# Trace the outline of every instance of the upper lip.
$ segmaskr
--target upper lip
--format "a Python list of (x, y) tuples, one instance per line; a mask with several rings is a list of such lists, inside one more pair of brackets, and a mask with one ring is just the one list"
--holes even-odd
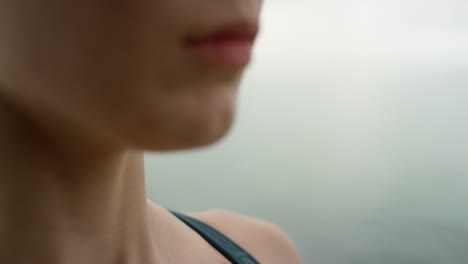
[(258, 23), (253, 22), (249, 21), (237, 21), (239, 22), (228, 23), (206, 32), (188, 37), (187, 40), (188, 44), (195, 42), (208, 39), (212, 39), (229, 38), (248, 41), (253, 42), (258, 34), (259, 28)]

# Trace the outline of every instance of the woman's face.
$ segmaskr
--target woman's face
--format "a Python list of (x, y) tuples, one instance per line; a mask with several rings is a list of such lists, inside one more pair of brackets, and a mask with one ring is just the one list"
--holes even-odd
[[(31, 109), (40, 109), (51, 116), (60, 116), (86, 130), (102, 133), (116, 139), (130, 147), (155, 150), (169, 150), (201, 146), (214, 142), (225, 134), (233, 120), (237, 90), (241, 76), (248, 59), (247, 39), (251, 42), (258, 20), (262, 0), (0, 0), (0, 92)], [(228, 34), (198, 41), (193, 40), (202, 36), (207, 37), (221, 31)]]

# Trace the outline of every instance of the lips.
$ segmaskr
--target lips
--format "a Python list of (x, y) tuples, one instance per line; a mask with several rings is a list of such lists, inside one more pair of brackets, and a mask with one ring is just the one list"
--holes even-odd
[(258, 31), (258, 26), (252, 23), (242, 22), (224, 26), (219, 29), (209, 33), (187, 38), (186, 45), (193, 55), (203, 62), (217, 67), (238, 69), (243, 68), (248, 65), (251, 59), (252, 48)]

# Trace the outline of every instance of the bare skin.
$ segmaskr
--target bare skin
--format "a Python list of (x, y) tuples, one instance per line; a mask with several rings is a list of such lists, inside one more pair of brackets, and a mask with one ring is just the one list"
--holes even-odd
[[(146, 199), (143, 155), (145, 151), (179, 150), (204, 146), (215, 142), (228, 131), (234, 116), (237, 91), (243, 69), (220, 69), (196, 62), (179, 44), (187, 34), (202, 32), (239, 19), (258, 22), (261, 0), (198, 0), (188, 3), (184, 0), (42, 0), (0, 0), (0, 263), (79, 264), (85, 263), (118, 264), (230, 264), (227, 260), (198, 235), (161, 207)], [(263, 263), (301, 263), (296, 248), (284, 232), (269, 223), (221, 211), (192, 214), (225, 233), (248, 250)]]
[[(87, 158), (79, 157), (70, 148), (70, 154), (62, 152), (58, 153), (46, 138), (34, 140), (31, 134), (39, 135), (31, 127), (17, 124), (18, 131), (12, 123), (5, 124), (6, 113), (2, 112), (2, 126), (9, 129), (2, 131), (1, 143), (2, 149), (0, 164), (1, 175), (0, 182), (0, 263), (150, 263), (223, 263), (224, 258), (208, 246), (198, 237), (190, 232), (163, 209), (156, 206), (147, 206), (144, 183), (143, 158), (141, 152), (122, 151)], [(187, 251), (186, 247), (194, 250)]]
[[(175, 218), (163, 208), (145, 198), (143, 153), (130, 151), (97, 156), (79, 157), (70, 149), (70, 153), (59, 152), (48, 138), (43, 138), (28, 121), (22, 119), (3, 104), (0, 121), (5, 130), (1, 130), (0, 143), (3, 148), (0, 157), (0, 234), (0, 263), (138, 263), (161, 264), (184, 263), (230, 263), (196, 234)], [(210, 211), (191, 215), (217, 228), (249, 251), (262, 263), (301, 263), (296, 249), (285, 233), (269, 223), (223, 211)]]

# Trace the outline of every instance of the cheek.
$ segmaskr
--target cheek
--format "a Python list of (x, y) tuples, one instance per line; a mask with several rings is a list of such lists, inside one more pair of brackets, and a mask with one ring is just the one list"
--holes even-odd
[[(90, 111), (98, 111), (104, 105), (103, 115), (122, 105), (118, 97), (129, 97), (132, 93), (131, 88), (145, 86), (145, 79), (148, 51), (143, 44), (147, 42), (141, 30), (150, 26), (143, 24), (144, 17), (136, 21), (136, 11), (122, 4), (131, 1), (117, 1), (91, 0), (76, 1), (66, 0), (22, 1), (6, 0), (0, 2), (0, 80), (4, 89), (12, 96), (31, 102), (57, 108), (56, 111), (77, 112), (83, 109)], [(135, 1), (135, 5), (139, 3), (144, 1)]]
[[(26, 76), (38, 85), (45, 84), (52, 86), (93, 86), (100, 87), (117, 85), (124, 81), (131, 82), (140, 79), (148, 63), (147, 58), (152, 56), (151, 52), (146, 45), (149, 34), (146, 34), (151, 25), (147, 22), (147, 17), (142, 12), (139, 17), (136, 10), (122, 4), (131, 1), (110, 1), (98, 0), (94, 1), (88, 0), (78, 1), (62, 0), (37, 1), (27, 0), (22, 1), (6, 0), (0, 2), (0, 76), (16, 80)], [(135, 1), (135, 6), (139, 3), (144, 1)]]

